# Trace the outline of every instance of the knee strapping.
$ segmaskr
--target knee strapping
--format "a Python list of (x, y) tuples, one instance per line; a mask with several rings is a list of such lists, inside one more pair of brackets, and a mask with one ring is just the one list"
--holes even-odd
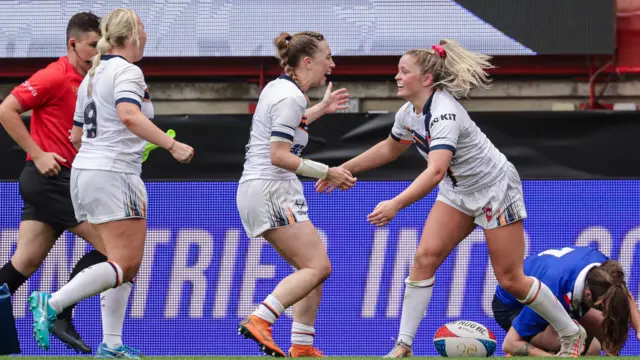
[(116, 263), (112, 261), (108, 261), (108, 262), (112, 267), (116, 274), (116, 285), (113, 287), (117, 287), (120, 286), (123, 282), (124, 274), (122, 268)]
[(542, 287), (540, 280), (534, 277), (528, 277), (532, 279), (533, 279), (533, 284), (530, 289), (525, 299), (519, 299), (517, 300), (525, 305), (531, 304), (537, 297)]

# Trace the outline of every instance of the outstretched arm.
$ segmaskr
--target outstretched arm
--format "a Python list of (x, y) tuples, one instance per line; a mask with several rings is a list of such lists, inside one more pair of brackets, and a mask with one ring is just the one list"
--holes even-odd
[[(377, 168), (387, 164), (398, 158), (402, 153), (408, 149), (411, 144), (404, 142), (399, 142), (389, 137), (388, 138), (380, 142), (363, 153), (339, 166), (355, 174)], [(329, 193), (334, 190), (334, 187), (330, 187), (326, 181), (318, 181), (316, 184), (316, 191), (320, 193), (325, 192)]]
[(344, 168), (350, 171), (354, 174), (363, 172), (383, 166), (395, 160), (410, 147), (411, 143), (402, 143), (395, 140), (390, 137), (380, 142), (363, 153), (341, 165)]
[(393, 199), (379, 203), (372, 213), (368, 215), (368, 220), (371, 224), (379, 226), (384, 226), (391, 221), (400, 210), (409, 206), (429, 194), (442, 180), (445, 175), (453, 154), (450, 150), (446, 150), (439, 149), (430, 152), (428, 158), (428, 167), (415, 179), (411, 185)]
[(321, 102), (306, 110), (304, 114), (308, 125), (324, 115), (334, 113), (339, 110), (344, 110), (348, 108), (349, 94), (346, 88), (342, 88), (332, 92), (333, 86), (331, 81), (328, 86), (323, 99)]

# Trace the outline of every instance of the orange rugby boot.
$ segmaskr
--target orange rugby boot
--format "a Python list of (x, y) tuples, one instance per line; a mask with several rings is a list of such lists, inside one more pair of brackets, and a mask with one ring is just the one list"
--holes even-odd
[(285, 353), (276, 345), (272, 337), (272, 331), (270, 323), (263, 319), (251, 314), (240, 323), (238, 330), (239, 334), (244, 335), (245, 338), (249, 338), (257, 342), (260, 348), (266, 355), (276, 357), (286, 357)]
[(294, 358), (305, 357), (322, 358), (327, 357), (319, 349), (315, 348), (311, 345), (305, 345), (293, 344), (291, 348), (289, 349), (288, 353), (289, 357)]

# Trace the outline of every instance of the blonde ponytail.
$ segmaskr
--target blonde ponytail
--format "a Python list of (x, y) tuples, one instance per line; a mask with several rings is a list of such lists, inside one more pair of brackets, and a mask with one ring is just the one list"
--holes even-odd
[(467, 97), (470, 90), (475, 87), (481, 89), (486, 89), (490, 87), (490, 80), (489, 76), (485, 70), (493, 67), (490, 56), (470, 51), (461, 46), (457, 41), (444, 39), (440, 41), (440, 44), (432, 47), (432, 49), (415, 49), (407, 51), (406, 54), (413, 56), (421, 68), (424, 75), (431, 74), (434, 79), (433, 83), (435, 88), (444, 90), (448, 92), (456, 98)]
[(90, 77), (87, 88), (88, 96), (91, 96), (92, 92), (92, 80), (95, 73), (96, 69), (99, 65), (101, 60), (101, 56), (103, 55), (112, 49), (111, 45), (104, 34), (102, 36), (99, 40), (96, 46), (98, 53), (99, 54), (95, 55), (92, 61), (92, 66), (88, 73)]
[(95, 74), (96, 69), (99, 65), (101, 60), (101, 56), (115, 48), (124, 47), (127, 41), (131, 41), (138, 46), (140, 45), (139, 32), (137, 20), (137, 16), (133, 10), (123, 8), (119, 8), (111, 12), (101, 20), (100, 27), (102, 36), (99, 40), (96, 47), (99, 52), (92, 61), (92, 67), (89, 71), (88, 95), (91, 96), (92, 90), (92, 79)]

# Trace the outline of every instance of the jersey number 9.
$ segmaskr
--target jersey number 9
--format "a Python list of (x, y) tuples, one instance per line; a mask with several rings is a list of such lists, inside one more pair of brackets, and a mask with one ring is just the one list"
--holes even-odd
[(86, 133), (87, 138), (95, 138), (97, 135), (97, 113), (96, 106), (94, 102), (89, 102), (86, 106), (84, 110), (84, 118)]

